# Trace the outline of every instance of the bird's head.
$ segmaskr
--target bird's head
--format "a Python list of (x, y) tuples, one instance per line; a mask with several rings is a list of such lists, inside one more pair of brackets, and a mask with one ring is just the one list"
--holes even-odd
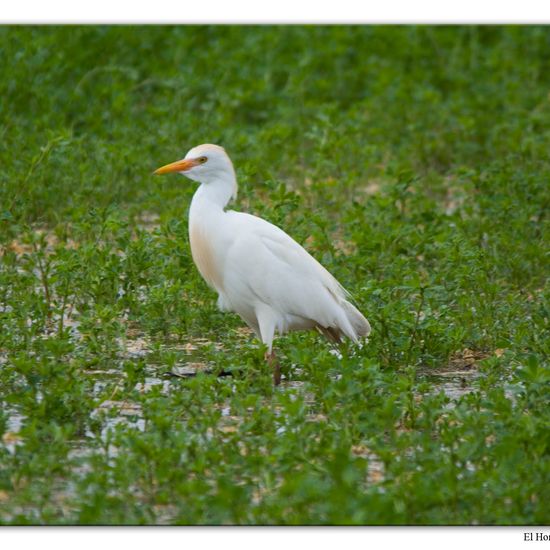
[(223, 147), (211, 144), (203, 144), (190, 149), (183, 159), (177, 161), (161, 167), (153, 173), (160, 175), (170, 173), (177, 172), (187, 177), (192, 180), (202, 183), (209, 183), (219, 180), (235, 180), (235, 172), (231, 161), (225, 151)]

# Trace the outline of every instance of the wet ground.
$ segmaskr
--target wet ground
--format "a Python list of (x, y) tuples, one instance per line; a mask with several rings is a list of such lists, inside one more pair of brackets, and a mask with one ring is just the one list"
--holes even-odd
[[(198, 339), (166, 348), (177, 353), (181, 360), (168, 371), (158, 363), (150, 342), (144, 335), (134, 333), (119, 343), (123, 352), (120, 360), (137, 359), (147, 359), (146, 377), (133, 388), (141, 393), (157, 388), (164, 395), (181, 389), (180, 379), (196, 376), (200, 372), (212, 372), (212, 366), (201, 359), (201, 347), (213, 345), (207, 339)], [(120, 398), (128, 393), (122, 391), (125, 381), (123, 371), (114, 369), (86, 370), (86, 375), (94, 378), (94, 394), (96, 398), (103, 396), (103, 400), (91, 414), (103, 423), (99, 436), (105, 440), (110, 430), (121, 424), (144, 432), (146, 426), (141, 404)], [(458, 398), (476, 389), (476, 383), (480, 374), (475, 362), (482, 357), (465, 349), (441, 370), (419, 370), (417, 374), (419, 381), (429, 382), (434, 393), (443, 391), (450, 400), (449, 407), (453, 407)], [(384, 479), (384, 469), (382, 461), (367, 446), (357, 445), (351, 449), (354, 455), (368, 460), (368, 482), (376, 483)], [(11, 453), (22, 440), (19, 433), (25, 419), (14, 408), (9, 411), (8, 428), (3, 437), (4, 443)], [(220, 432), (229, 434), (238, 431), (243, 418), (233, 413), (230, 407), (221, 404)], [(283, 380), (277, 391), (301, 395), (306, 402), (314, 403), (314, 396), (307, 393), (307, 384), (300, 381), (287, 381)], [(86, 458), (90, 452), (85, 439), (75, 442), (69, 457), (82, 464), (81, 473), (86, 472)], [(307, 419), (312, 422), (326, 421), (326, 416), (312, 413)], [(90, 432), (85, 435), (92, 439), (98, 436)], [(116, 454), (117, 450), (113, 448), (110, 452)], [(108, 398), (104, 399), (107, 388)], [(79, 327), (73, 326), (76, 333)]]

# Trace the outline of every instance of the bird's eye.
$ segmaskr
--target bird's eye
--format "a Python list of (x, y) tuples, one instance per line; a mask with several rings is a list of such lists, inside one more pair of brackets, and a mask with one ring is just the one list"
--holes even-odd
[(202, 157), (198, 157), (200, 158), (198, 159), (201, 164), (206, 162), (208, 160), (207, 157), (203, 156)]

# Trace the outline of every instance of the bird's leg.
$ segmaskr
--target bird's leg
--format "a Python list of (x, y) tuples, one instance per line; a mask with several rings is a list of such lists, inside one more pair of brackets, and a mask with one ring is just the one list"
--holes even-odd
[(280, 365), (273, 351), (266, 351), (265, 355), (265, 359), (270, 367), (273, 368), (273, 381), (275, 386), (279, 385), (281, 381), (281, 372)]

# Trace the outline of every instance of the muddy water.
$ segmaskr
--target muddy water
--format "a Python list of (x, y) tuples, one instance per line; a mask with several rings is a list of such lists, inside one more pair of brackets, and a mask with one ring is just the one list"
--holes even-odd
[[(110, 369), (86, 371), (86, 375), (95, 377), (93, 393), (98, 398), (109, 386), (114, 387), (111, 397), (103, 401), (93, 412), (93, 416), (102, 418), (104, 425), (101, 434), (104, 438), (109, 431), (119, 424), (125, 424), (142, 431), (146, 428), (140, 405), (118, 398), (123, 386), (125, 373), (114, 367)], [(201, 372), (212, 372), (211, 366), (201, 360), (201, 347), (212, 343), (205, 339), (198, 339), (184, 344), (165, 346), (162, 350), (177, 352), (186, 358), (173, 366), (171, 372), (159, 375), (159, 365), (151, 358), (144, 381), (137, 384), (134, 389), (141, 393), (147, 392), (155, 387), (160, 389), (161, 394), (168, 394), (179, 389), (178, 379), (192, 377)], [(431, 384), (433, 392), (443, 391), (451, 400), (450, 408), (455, 400), (475, 389), (479, 371), (471, 367), (462, 369), (419, 372), (418, 377), (420, 381), (425, 380)], [(120, 360), (145, 359), (152, 353), (152, 344), (145, 336), (133, 334), (131, 338), (119, 341), (122, 351)], [(18, 433), (26, 419), (14, 407), (8, 410), (7, 429), (4, 435), (4, 442), (12, 451), (21, 439)], [(278, 390), (299, 396), (309, 403), (314, 403), (314, 395), (306, 391), (307, 384), (300, 381), (283, 381)], [(222, 407), (223, 416), (233, 418), (229, 407)], [(88, 437), (94, 437), (89, 432)]]
[[(86, 432), (86, 439), (75, 441), (68, 458), (75, 464), (74, 470), (75, 476), (83, 476), (90, 471), (89, 457), (97, 452), (96, 445), (90, 445), (89, 441), (99, 437), (104, 443), (110, 440), (109, 433), (120, 425), (144, 432), (147, 425), (140, 404), (122, 398), (126, 393), (124, 389), (125, 373), (116, 368), (86, 371), (86, 375), (94, 378), (94, 397), (103, 399), (91, 415), (101, 422), (100, 433)], [(129, 338), (119, 341), (121, 351), (120, 360), (145, 359), (148, 365), (145, 378), (133, 388), (140, 393), (146, 393), (155, 388), (165, 395), (181, 390), (181, 379), (194, 376), (199, 372), (212, 372), (211, 366), (202, 359), (201, 348), (212, 343), (206, 340), (195, 340), (184, 344), (168, 345), (161, 350), (177, 352), (180, 361), (172, 367), (171, 373), (158, 374), (164, 366), (154, 361), (158, 356), (158, 346), (154, 351), (151, 343), (144, 335), (132, 334)], [(448, 406), (452, 408), (458, 398), (476, 389), (480, 374), (474, 365), (461, 368), (452, 368), (436, 372), (430, 371), (418, 372), (418, 380), (430, 382), (431, 392), (443, 392), (451, 400)], [(350, 450), (354, 456), (367, 460), (366, 483), (377, 484), (384, 480), (384, 464), (375, 453), (365, 445), (356, 445)], [(22, 442), (20, 431), (26, 419), (15, 409), (5, 410), (8, 414), (7, 429), (3, 436), (3, 443), (12, 454)], [(294, 380), (287, 382), (283, 381), (278, 391), (286, 392), (293, 398), (301, 398), (307, 403), (314, 405), (315, 397), (308, 389), (308, 383)], [(219, 431), (228, 437), (238, 430), (244, 418), (234, 414), (228, 405), (220, 404), (221, 415)], [(67, 480), (60, 492), (67, 497), (75, 492), (74, 480)], [(325, 415), (313, 413), (306, 418), (310, 422), (327, 422)], [(110, 444), (107, 453), (109, 458), (116, 456), (119, 450)], [(285, 419), (281, 416), (281, 423), (277, 430), (278, 435), (285, 432)]]
[(443, 391), (448, 398), (452, 400), (449, 406), (452, 406), (453, 401), (475, 390), (476, 385), (476, 381), (479, 377), (479, 373), (476, 368), (466, 370), (455, 370), (432, 373), (420, 374), (420, 377), (431, 383), (433, 387), (433, 392)]

